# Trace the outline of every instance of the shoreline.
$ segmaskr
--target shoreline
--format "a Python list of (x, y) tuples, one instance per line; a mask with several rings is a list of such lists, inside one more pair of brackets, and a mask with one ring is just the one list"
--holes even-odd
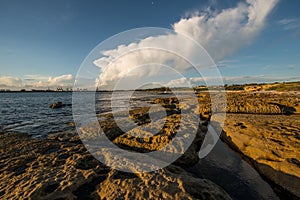
[[(275, 193), (282, 199), (300, 199), (300, 193), (297, 189), (297, 185), (300, 185), (300, 177), (295, 176), (273, 168), (272, 166), (262, 162), (255, 159), (254, 154), (251, 156), (251, 152), (244, 149), (241, 150), (245, 144), (247, 140), (243, 144), (243, 139), (234, 141), (231, 139), (238, 137), (231, 133), (227, 129), (226, 131), (226, 125), (221, 134), (220, 138), (224, 144), (228, 146), (231, 149), (244, 160), (248, 163), (259, 173), (261, 177), (269, 183), (272, 187)], [(242, 119), (240, 123), (245, 123)], [(241, 142), (236, 143), (240, 140)], [(240, 115), (239, 113), (235, 115)], [(231, 114), (234, 115), (236, 114)], [(238, 136), (241, 137), (243, 136)]]
[[(93, 158), (86, 150), (76, 132), (71, 130), (47, 135), (45, 139), (32, 138), (21, 133), (10, 136), (9, 134), (0, 134), (2, 147), (0, 156), (3, 161), (2, 168), (0, 167), (0, 179), (3, 183), (0, 187), (0, 195), (13, 195), (16, 187), (23, 191), (20, 197), (31, 197), (31, 195), (39, 195), (43, 197), (63, 196), (65, 192), (71, 199), (75, 196), (82, 197), (79, 193), (86, 187), (97, 187), (92, 194), (102, 198), (118, 197), (116, 193), (106, 188), (110, 187), (120, 189), (121, 184), (125, 184), (127, 188), (131, 188), (138, 183), (155, 179), (158, 185), (162, 184), (162, 180), (166, 181), (163, 177), (173, 177), (179, 182), (187, 184), (188, 180), (193, 179), (193, 183), (200, 185), (203, 190), (196, 194), (202, 196), (204, 190), (215, 197), (222, 195), (228, 199), (228, 194), (215, 183), (209, 181), (210, 189), (206, 190), (203, 184), (206, 180), (199, 178), (194, 179), (196, 174), (188, 174), (185, 168), (195, 165), (199, 162), (198, 152), (206, 134), (208, 122), (217, 121), (210, 117), (211, 110), (209, 94), (205, 92), (198, 94), (199, 105), (195, 105), (189, 101), (179, 102), (175, 97), (164, 97), (153, 100), (155, 104), (160, 104), (165, 110), (167, 115), (153, 121), (149, 120), (148, 107), (132, 109), (126, 118), (119, 119), (126, 125), (130, 119), (139, 125), (138, 127), (130, 127), (126, 133), (122, 131), (115, 122), (112, 114), (102, 114), (99, 122), (105, 133), (114, 144), (127, 150), (142, 153), (154, 151), (160, 149), (169, 142), (176, 134), (179, 127), (183, 128), (186, 133), (191, 133), (191, 112), (200, 117), (201, 121), (198, 127), (192, 126), (197, 129), (195, 138), (190, 148), (173, 163), (168, 167), (153, 173), (140, 175), (130, 175), (110, 168), (109, 170)], [(244, 92), (240, 93), (228, 93), (227, 111), (235, 111), (226, 113), (230, 126), (224, 126), (220, 140), (228, 149), (234, 151), (242, 160), (247, 162), (273, 190), (280, 198), (298, 199), (300, 195), (294, 194), (289, 185), (295, 183), (292, 179), (287, 179), (285, 174), (278, 174), (276, 170), (269, 169), (267, 165), (256, 160), (262, 160), (266, 163), (273, 162), (284, 163), (285, 170), (296, 169), (299, 140), (298, 130), (300, 130), (299, 121), (299, 112), (298, 96), (293, 93), (273, 94)], [(184, 196), (194, 198), (193, 194), (196, 188), (191, 184), (188, 189), (175, 187), (172, 182), (165, 183)], [(33, 176), (42, 182), (28, 182), (28, 176)], [(282, 151), (264, 145), (269, 144), (278, 144)], [(88, 124), (84, 133), (88, 135), (94, 125)], [(173, 192), (166, 188), (161, 190), (168, 196)], [(50, 173), (45, 179), (40, 167)], [(248, 148), (255, 153), (249, 155), (242, 148)], [(154, 195), (159, 195), (153, 188), (151, 184), (150, 192)], [(144, 195), (135, 190), (131, 195)], [(170, 152), (180, 152), (180, 149), (172, 148)], [(103, 153), (107, 160), (113, 155)], [(150, 137), (138, 138), (141, 133)], [(26, 184), (28, 184), (32, 193), (27, 192)], [(188, 119), (181, 125), (181, 117)], [(71, 181), (69, 188), (64, 181)], [(289, 136), (295, 142), (290, 144)], [(128, 191), (124, 189), (122, 194), (126, 195)], [(152, 110), (152, 114), (162, 112)], [(137, 138), (133, 138), (130, 134), (136, 134)], [(295, 151), (290, 150), (294, 144)], [(273, 177), (284, 177), (278, 180)], [(126, 165), (132, 165), (125, 160)], [(254, 114), (248, 114), (253, 110)], [(291, 156), (286, 157), (287, 152)], [(101, 182), (97, 181), (100, 176)], [(63, 172), (63, 176), (58, 175)], [(296, 178), (296, 183), (300, 179)], [(105, 188), (102, 192), (101, 188)]]
[[(95, 159), (85, 148), (76, 132), (62, 132), (55, 134), (49, 134), (46, 139), (35, 139), (30, 137), (26, 134), (0, 134), (0, 158), (3, 162), (0, 166), (0, 195), (4, 198), (38, 198), (51, 199), (64, 198), (73, 199), (77, 198), (108, 199), (123, 198), (127, 199), (164, 198), (171, 199), (176, 195), (178, 199), (204, 199), (208, 198), (219, 199), (231, 199), (229, 195), (219, 186), (208, 179), (198, 178), (185, 170), (185, 167), (196, 164), (199, 158), (197, 152), (205, 134), (201, 132), (198, 133), (189, 149), (174, 162), (166, 167), (154, 172), (142, 173), (128, 173), (116, 170), (110, 167), (107, 167)], [(176, 124), (179, 124), (180, 113), (172, 106), (167, 108), (168, 113), (167, 117), (166, 130), (146, 141), (136, 140), (131, 141), (127, 134), (118, 129), (111, 115), (107, 115), (105, 120), (99, 123), (106, 129), (105, 134), (108, 134), (112, 142), (128, 150), (140, 152), (146, 152), (160, 149), (162, 145), (161, 141), (168, 142), (176, 132)], [(147, 127), (147, 109), (138, 109), (131, 112), (132, 120), (136, 120), (141, 124)], [(104, 157), (110, 161), (116, 157), (121, 155), (112, 155), (104, 149), (100, 149)], [(133, 165), (128, 161), (123, 159), (124, 165), (129, 166)], [(86, 134), (88, 134), (93, 125), (89, 123)], [(178, 154), (181, 150), (171, 146), (170, 150), (175, 150)], [(160, 119), (153, 125), (159, 127)], [(132, 132), (140, 131), (133, 128)]]
[[(290, 192), (279, 185), (275, 183), (262, 173), (257, 166), (255, 160), (254, 160), (250, 157), (249, 157), (242, 153), (234, 143), (228, 141), (225, 135), (225, 138), (224, 136), (225, 132), (223, 131), (222, 130), (222, 134), (220, 137), (220, 141), (226, 146), (239, 156), (240, 158), (250, 164), (250, 165), (262, 178), (264, 180), (270, 185), (272, 189), (280, 199), (287, 199), (285, 198), (294, 199), (298, 199), (300, 198), (291, 193)], [(45, 143), (51, 142), (54, 140), (55, 142), (70, 143), (69, 141), (76, 144), (81, 144), (79, 137), (72, 134), (65, 133), (49, 134), (49, 136), (45, 138), (33, 138), (26, 133), (2, 133), (4, 132), (0, 133), (0, 137), (9, 134), (16, 135), (14, 136), (23, 138), (21, 137), (29, 138), (29, 140), (36, 141), (47, 142)], [(49, 150), (45, 150), (47, 154), (51, 153), (56, 151), (55, 147), (52, 148), (42, 147)], [(192, 176), (196, 176), (193, 172), (185, 171), (187, 172), (192, 174)], [(174, 164), (171, 164), (171, 169), (173, 165)], [(186, 170), (184, 169), (180, 169), (184, 171)], [(20, 172), (18, 173), (22, 173), (24, 172)], [(94, 164), (91, 165), (94, 166)]]
[[(273, 190), (278, 196), (281, 199), (295, 199), (295, 200), (299, 199), (299, 197), (289, 191), (273, 181), (260, 170), (259, 169), (258, 164), (255, 160), (248, 156), (242, 153), (239, 149), (232, 141), (228, 140), (228, 137), (226, 136), (221, 136), (220, 139), (224, 144), (234, 152), (242, 159), (252, 166), (255, 170), (262, 178), (264, 180), (270, 185)], [(222, 133), (226, 134), (223, 130)]]

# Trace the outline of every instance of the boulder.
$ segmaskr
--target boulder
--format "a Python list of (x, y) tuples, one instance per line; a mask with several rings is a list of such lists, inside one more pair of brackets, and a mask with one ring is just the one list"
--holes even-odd
[(59, 102), (56, 102), (50, 105), (50, 108), (59, 108), (63, 107), (63, 106), (62, 102), (58, 101)]
[(60, 108), (68, 106), (72, 106), (72, 104), (63, 104), (63, 103), (59, 101), (57, 102), (56, 102), (50, 105), (49, 107), (52, 108)]

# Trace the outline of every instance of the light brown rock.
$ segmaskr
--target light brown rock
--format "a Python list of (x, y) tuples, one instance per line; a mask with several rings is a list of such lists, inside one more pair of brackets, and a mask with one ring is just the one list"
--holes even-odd
[(237, 150), (250, 159), (252, 163), (258, 170), (263, 175), (273, 182), (296, 196), (300, 197), (300, 126), (300, 115), (294, 115), (289, 116), (283, 115), (259, 115), (237, 114), (228, 114), (224, 128), (225, 133), (224, 133), (223, 138), (229, 145)]

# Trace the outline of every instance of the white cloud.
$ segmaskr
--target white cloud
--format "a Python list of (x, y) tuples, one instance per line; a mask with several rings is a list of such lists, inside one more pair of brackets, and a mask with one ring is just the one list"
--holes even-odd
[(173, 25), (174, 31), (185, 34), (193, 38), (201, 44), (205, 48), (215, 61), (219, 61), (236, 52), (240, 48), (252, 42), (252, 41), (259, 33), (265, 25), (265, 20), (267, 16), (276, 4), (278, 0), (263, 1), (265, 0), (248, 0), (247, 3), (240, 3), (234, 8), (226, 9), (218, 13), (212, 13), (212, 12), (186, 19), (182, 19)]
[[(289, 77), (283, 76), (260, 75), (253, 75), (251, 76), (226, 76), (222, 77), (224, 81), (224, 83), (231, 84), (235, 84), (254, 83), (266, 83), (277, 82), (300, 81), (300, 76)], [(188, 85), (194, 86), (199, 85), (206, 85), (204, 79), (200, 77), (195, 77), (197, 78), (192, 78), (182, 79), (184, 78), (176, 79), (172, 80), (165, 84), (165, 86), (174, 87), (184, 87)], [(206, 77), (206, 79), (210, 79), (212, 80), (217, 78), (219, 77)]]
[(296, 22), (298, 20), (294, 18), (285, 18), (287, 19), (282, 19), (278, 21), (278, 24), (283, 25), (285, 25)]
[(251, 75), (253, 76), (248, 76), (230, 77), (223, 77), (225, 83), (234, 84), (253, 83), (267, 83), (276, 82), (295, 81), (300, 81), (300, 76), (296, 76), (292, 77), (290, 76), (288, 77), (284, 76), (280, 76), (262, 75)]
[(222, 60), (218, 62), (218, 64), (222, 64), (235, 63), (239, 62), (239, 60), (233, 59), (231, 60)]
[(7, 89), (11, 88), (15, 88), (22, 87), (22, 81), (21, 79), (17, 77), (7, 76), (0, 76), (0, 88)]
[(57, 87), (61, 87), (65, 88), (68, 87), (72, 87), (74, 82), (74, 77), (70, 74), (66, 74), (68, 75), (63, 75), (55, 77), (50, 77), (39, 75), (24, 75), (24, 80), (19, 77), (5, 76), (1, 76), (0, 79), (0, 88), (7, 89), (19, 89), (23, 88), (28, 89), (46, 89), (49, 87), (52, 89), (56, 89)]
[(206, 85), (206, 80), (210, 79), (211, 80), (219, 78), (217, 77), (206, 77), (205, 79), (202, 77), (193, 77), (191, 78), (184, 78), (174, 79), (165, 84), (166, 86), (171, 87), (192, 87), (198, 85)]
[(37, 82), (34, 83), (34, 87), (38, 88), (53, 87), (72, 87), (74, 80), (73, 76), (70, 74), (66, 75), (63, 75), (55, 77), (50, 77), (46, 80), (41, 80)]
[(25, 81), (30, 81), (45, 80), (49, 78), (50, 77), (38, 74), (28, 74), (23, 76)]
[(285, 19), (279, 20), (277, 23), (282, 26), (283, 26), (283, 29), (286, 30), (299, 30), (300, 28), (300, 19), (298, 18), (287, 18)]
[(72, 83), (73, 78), (74, 77), (70, 74), (66, 75), (62, 75), (57, 77), (49, 77), (48, 81), (50, 85), (64, 85)]
[[(172, 25), (173, 29), (176, 33), (182, 33), (192, 38), (202, 45), (216, 62), (220, 61), (233, 54), (242, 47), (252, 42), (254, 38), (258, 35), (265, 25), (266, 18), (276, 4), (278, 0), (246, 0), (248, 1), (239, 3), (236, 7), (222, 10), (221, 12), (214, 12), (209, 9), (204, 13), (196, 13), (188, 18), (183, 18)], [(104, 56), (99, 59), (94, 61), (95, 65), (101, 68), (102, 73), (100, 74), (98, 84), (104, 88), (115, 83), (118, 79), (126, 77), (138, 77), (142, 78), (156, 75), (157, 72), (150, 67), (145, 67), (134, 70), (133, 68), (142, 64), (151, 62), (165, 64), (170, 66), (181, 73), (187, 72), (191, 67), (181, 59), (169, 53), (163, 53), (159, 51), (144, 50), (140, 51), (134, 51), (126, 55), (121, 55), (125, 52), (139, 48), (145, 48), (154, 44), (166, 49), (180, 48), (182, 52), (193, 54), (196, 50), (191, 48), (190, 44), (184, 43), (178, 39), (179, 36), (175, 34), (167, 34), (159, 36), (150, 37), (128, 45), (122, 45), (114, 49), (101, 52)], [(112, 61), (117, 58), (117, 62), (112, 63)]]
[(189, 79), (183, 78), (179, 78), (181, 79), (174, 79), (170, 81), (167, 83), (166, 82), (166, 86), (171, 87), (188, 87), (190, 86), (190, 82)]

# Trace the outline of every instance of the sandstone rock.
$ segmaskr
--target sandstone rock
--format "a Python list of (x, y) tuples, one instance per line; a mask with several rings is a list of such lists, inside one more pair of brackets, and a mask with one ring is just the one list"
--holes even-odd
[(227, 114), (226, 124), (223, 128), (225, 132), (222, 136), (223, 140), (227, 142), (230, 146), (246, 156), (258, 171), (269, 180), (285, 190), (290, 192), (294, 198), (296, 197), (300, 198), (300, 169), (299, 165), (300, 155), (300, 139), (299, 135), (300, 131), (300, 115), (294, 115), (290, 116), (282, 115), (253, 115), (231, 114)]
[[(227, 92), (226, 94), (227, 98), (226, 103), (226, 112), (229, 113), (237, 113), (260, 114), (287, 114), (287, 115), (300, 112), (299, 99), (299, 93), (290, 93), (268, 92)], [(220, 109), (224, 107), (224, 102), (218, 100), (218, 93), (212, 92), (201, 92), (198, 96), (199, 105), (198, 106), (198, 111), (203, 117), (207, 117), (211, 113), (225, 112), (225, 111)], [(211, 107), (211, 99), (215, 99), (214, 106), (215, 107)]]
[[(105, 166), (91, 156), (86, 150), (81, 143), (72, 142), (73, 138), (77, 136), (75, 132), (66, 132), (64, 133), (57, 133), (49, 135), (48, 139), (33, 139), (24, 134), (6, 134), (0, 135), (0, 197), (4, 199), (100, 199), (104, 198), (109, 199), (114, 199), (118, 197), (125, 199), (129, 199), (133, 197), (139, 199), (148, 197), (150, 199), (160, 198), (185, 199), (230, 199), (227, 193), (218, 186), (208, 180), (196, 178), (189, 174), (179, 167), (171, 166), (158, 172), (133, 174), (116, 171)], [(194, 153), (197, 149), (191, 149)]]
[(231, 199), (227, 193), (209, 180), (195, 178), (178, 167), (170, 166), (165, 169), (152, 173), (147, 173), (133, 174), (129, 179), (127, 174), (116, 172), (118, 171), (111, 171), (108, 178), (100, 184), (98, 191), (97, 191), (101, 199), (141, 199), (199, 199)]

